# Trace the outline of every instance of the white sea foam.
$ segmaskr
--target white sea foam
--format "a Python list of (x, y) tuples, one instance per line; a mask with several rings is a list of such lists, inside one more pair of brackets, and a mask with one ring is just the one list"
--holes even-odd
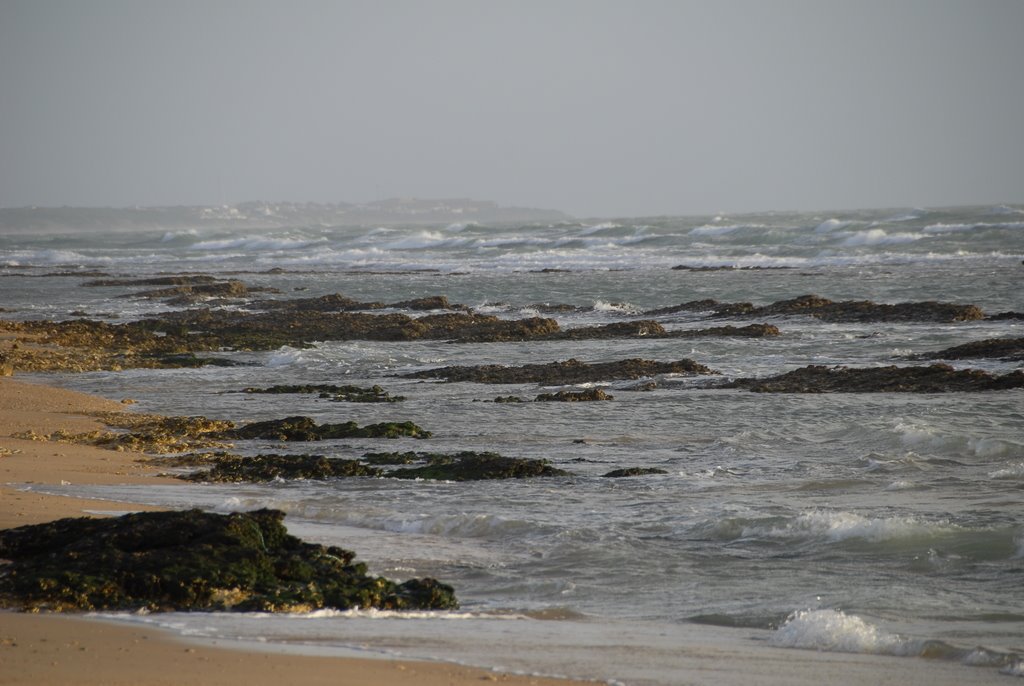
[(106, 264), (114, 261), (109, 257), (103, 256), (99, 257), (87, 256), (71, 250), (47, 249), (39, 250), (9, 251), (7, 259), (2, 263), (6, 266), (58, 265), (67, 264), (95, 264), (99, 263)]
[(769, 637), (769, 643), (778, 647), (812, 649), (824, 651), (894, 655), (902, 656), (916, 654), (918, 650), (914, 643), (898, 635), (885, 631), (855, 615), (849, 615), (840, 610), (823, 609), (819, 610), (804, 610), (795, 612)]
[(249, 236), (229, 239), (210, 240), (198, 242), (188, 247), (193, 251), (246, 250), (256, 251), (297, 250), (326, 242), (326, 238), (307, 239), (260, 237)]
[(629, 303), (612, 303), (599, 300), (595, 300), (593, 307), (594, 311), (601, 312), (616, 313), (635, 314), (642, 311), (643, 309)]
[(988, 477), (992, 479), (1001, 480), (1024, 480), (1024, 461), (1011, 466), (989, 472)]
[(978, 222), (974, 223), (952, 224), (937, 223), (926, 226), (921, 230), (928, 234), (936, 234), (962, 232), (968, 232), (977, 229), (1000, 229), (1019, 230), (1024, 229), (1024, 222), (989, 223), (985, 222)]
[(1016, 659), (999, 671), (1000, 673), (1011, 676), (1024, 677), (1024, 659)]
[(882, 229), (875, 228), (857, 232), (854, 233), (843, 240), (840, 245), (844, 247), (859, 247), (911, 243), (926, 237), (917, 233), (889, 233)]
[(190, 230), (176, 231), (171, 231), (165, 232), (161, 239), (161, 243), (167, 243), (179, 238), (188, 238), (198, 236), (198, 231), (195, 229), (188, 229)]
[(304, 364), (307, 360), (308, 356), (308, 351), (285, 346), (270, 354), (265, 366), (277, 368)]
[(961, 529), (948, 522), (931, 523), (909, 516), (874, 518), (844, 511), (811, 510), (803, 512), (781, 524), (764, 525), (760, 524), (749, 525), (743, 528), (743, 537), (800, 538), (808, 537), (824, 539), (833, 543), (854, 539), (859, 539), (876, 542), (923, 536), (931, 536)]

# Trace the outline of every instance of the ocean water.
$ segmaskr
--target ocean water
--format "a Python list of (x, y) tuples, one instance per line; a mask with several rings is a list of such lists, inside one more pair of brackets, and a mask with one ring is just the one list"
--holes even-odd
[[(373, 479), (227, 486), (49, 487), (46, 491), (220, 511), (273, 507), (286, 511), (289, 530), (307, 539), (349, 547), (377, 573), (391, 577), (435, 576), (455, 586), (463, 606), (459, 612), (419, 615), (320, 612), (310, 616), (178, 614), (119, 617), (169, 627), (186, 635), (322, 651), (441, 658), (526, 672), (589, 677), (629, 684), (672, 684), (683, 659), (678, 646), (703, 641), (735, 652), (804, 649), (939, 660), (972, 666), (968, 674), (1024, 673), (1024, 393), (775, 395), (703, 388), (705, 379), (677, 377), (599, 384), (615, 397), (611, 403), (479, 403), (510, 393), (528, 398), (550, 388), (410, 381), (394, 375), (449, 364), (519, 364), (576, 358), (592, 362), (638, 357), (666, 361), (689, 357), (730, 377), (776, 374), (809, 364), (869, 366), (914, 363), (907, 356), (984, 338), (1024, 335), (1024, 320), (896, 324), (837, 324), (786, 316), (769, 320), (783, 331), (778, 338), (452, 344), (444, 342), (320, 342), (312, 348), (223, 354), (252, 364), (244, 367), (38, 375), (38, 380), (117, 398), (133, 397), (140, 411), (252, 421), (302, 413), (323, 421), (411, 420), (436, 434), (430, 441), (365, 439), (287, 446), (288, 450), (351, 458), (373, 450), (496, 450), (506, 455), (548, 459), (573, 477), (476, 483), (403, 482)], [(67, 228), (0, 235), (0, 316), (15, 319), (64, 319), (83, 315), (123, 321), (173, 307), (127, 296), (140, 288), (83, 288), (92, 270), (129, 278), (181, 272), (206, 272), (280, 290), (272, 299), (342, 293), (358, 300), (389, 302), (440, 294), (484, 312), (512, 318), (534, 315), (541, 304), (572, 304), (579, 310), (552, 315), (564, 328), (628, 320), (644, 310), (704, 298), (762, 304), (810, 293), (834, 299), (974, 303), (987, 312), (1024, 311), (1024, 205), (580, 221), (549, 225), (337, 227), (309, 223), (269, 228), (151, 226), (108, 232)], [(376, 383), (408, 400), (388, 405), (335, 403), (308, 396), (244, 395), (227, 391), (278, 383)], [(601, 478), (610, 469), (633, 466), (663, 468), (668, 474), (626, 479)], [(668, 330), (706, 326), (700, 312), (658, 317)], [(951, 363), (1005, 374), (1022, 363), (978, 359)], [(242, 441), (240, 452), (281, 451), (280, 445)], [(677, 266), (748, 268), (711, 271), (670, 269)]]

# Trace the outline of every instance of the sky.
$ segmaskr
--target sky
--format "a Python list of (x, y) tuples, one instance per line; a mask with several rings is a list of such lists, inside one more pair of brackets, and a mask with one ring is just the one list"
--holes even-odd
[(386, 197), (471, 198), (509, 205), (559, 209), (580, 217), (1024, 203), (1024, 1), (1018, 0), (385, 0), (174, 0), (0, 0), (0, 207), (207, 205), (248, 201), (368, 202)]

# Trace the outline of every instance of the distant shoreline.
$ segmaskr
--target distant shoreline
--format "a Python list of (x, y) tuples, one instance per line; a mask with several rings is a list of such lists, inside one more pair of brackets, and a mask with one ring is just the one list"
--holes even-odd
[(147, 207), (34, 207), (0, 208), (0, 231), (13, 233), (36, 230), (145, 230), (213, 228), (266, 229), (292, 227), (390, 225), (487, 224), (530, 223), (567, 221), (573, 218), (558, 210), (500, 206), (495, 202), (466, 199), (429, 199), (396, 198), (360, 204), (342, 203), (247, 202), (232, 205)]

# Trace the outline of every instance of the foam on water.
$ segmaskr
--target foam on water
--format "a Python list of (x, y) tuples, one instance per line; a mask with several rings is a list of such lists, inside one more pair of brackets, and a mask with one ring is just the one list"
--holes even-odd
[(842, 240), (840, 245), (844, 247), (852, 247), (886, 245), (910, 243), (927, 237), (921, 234), (904, 232), (891, 234), (883, 229), (875, 228), (856, 232)]
[(190, 251), (205, 251), (240, 250), (261, 252), (262, 251), (298, 250), (326, 243), (327, 239), (322, 237), (313, 239), (293, 238), (277, 238), (266, 236), (247, 236), (234, 238), (200, 241), (189, 246)]
[(911, 655), (917, 652), (913, 643), (902, 637), (885, 631), (855, 615), (849, 615), (840, 610), (821, 609), (796, 611), (769, 637), (769, 643), (777, 647), (809, 649), (839, 652), (883, 654), (901, 656)]
[(941, 234), (946, 233), (969, 232), (978, 229), (995, 229), (1018, 230), (1024, 229), (1024, 222), (1006, 222), (1002, 223), (976, 222), (975, 223), (959, 224), (945, 224), (941, 223), (933, 224), (924, 227), (922, 231), (927, 234)]
[(1024, 461), (1010, 466), (989, 472), (988, 477), (992, 479), (1001, 480), (1024, 480)]
[(956, 532), (962, 529), (948, 522), (926, 522), (911, 516), (875, 518), (844, 511), (813, 510), (803, 512), (780, 523), (750, 524), (742, 530), (742, 537), (797, 538), (815, 537), (832, 542), (838, 542), (854, 539), (861, 539), (872, 542), (891, 541), (900, 539), (929, 537)]

